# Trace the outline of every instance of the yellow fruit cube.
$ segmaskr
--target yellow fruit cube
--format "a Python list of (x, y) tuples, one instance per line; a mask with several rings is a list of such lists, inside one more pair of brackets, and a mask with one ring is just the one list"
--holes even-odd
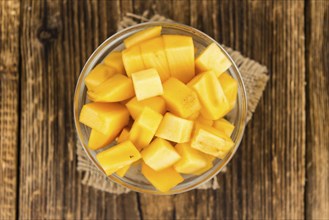
[(193, 173), (191, 174), (196, 175), (200, 175), (204, 173), (213, 167), (213, 162), (215, 158), (214, 156), (206, 154), (202, 155), (205, 157), (207, 161), (207, 165), (203, 168), (200, 168), (202, 169), (196, 171)]
[(154, 97), (140, 101), (139, 100), (138, 102), (136, 97), (132, 98), (129, 102), (126, 103), (126, 106), (131, 116), (135, 121), (145, 107), (148, 107), (159, 113), (163, 115), (166, 111), (166, 107), (164, 99), (162, 97), (156, 96), (158, 97)]
[(207, 119), (216, 120), (224, 116), (229, 108), (229, 104), (224, 93), (222, 88), (213, 71), (208, 71), (198, 75), (192, 80), (187, 85), (196, 92), (201, 103), (201, 115)]
[(198, 123), (211, 126), (213, 125), (214, 121), (209, 119), (204, 118), (202, 115), (199, 115), (198, 118), (195, 119), (195, 122)]
[(159, 74), (160, 77), (162, 82), (166, 81), (170, 76), (170, 71), (166, 55), (164, 48), (163, 41), (162, 37), (158, 37), (152, 39), (145, 42), (140, 45), (142, 58), (145, 66), (147, 68), (155, 68)]
[(122, 53), (118, 51), (113, 51), (115, 52), (111, 52), (103, 61), (104, 64), (111, 67), (112, 68), (116, 70), (116, 73), (124, 74), (125, 72), (125, 71), (122, 58)]
[(178, 143), (182, 143), (187, 142), (190, 140), (193, 129), (194, 122), (186, 119), (181, 118), (170, 113), (166, 113), (162, 120), (158, 129), (156, 133), (156, 136), (164, 139)]
[[(117, 137), (117, 142), (118, 144), (123, 142), (129, 139), (129, 130), (128, 128), (124, 128), (121, 132), (118, 138)], [(124, 177), (127, 172), (129, 169), (131, 165), (130, 163), (129, 165), (127, 165), (118, 170), (118, 171), (115, 173), (121, 177)], [(135, 164), (137, 162), (136, 160)]]
[(116, 74), (116, 70), (110, 67), (103, 64), (99, 64), (86, 76), (85, 81), (85, 83), (89, 91), (95, 90), (94, 89), (98, 86), (104, 82), (109, 78), (115, 74)]
[[(117, 131), (113, 132), (108, 133), (110, 134), (105, 135), (98, 131), (94, 129), (92, 129), (90, 134), (88, 144), (88, 148), (93, 149), (91, 150), (96, 150), (106, 146), (106, 145), (110, 144), (114, 140), (117, 135)], [(116, 130), (118, 129), (114, 128), (112, 128)]]
[(210, 70), (214, 71), (217, 77), (218, 77), (228, 69), (232, 64), (231, 62), (222, 51), (215, 43), (212, 43), (196, 58), (195, 63), (198, 72), (202, 72)]
[(206, 167), (208, 162), (206, 157), (204, 157), (204, 154), (192, 148), (191, 149), (190, 143), (183, 143), (175, 145), (175, 148), (181, 157), (181, 158), (174, 166), (175, 170), (180, 173), (189, 174), (193, 173), (205, 167)]
[(153, 97), (164, 94), (163, 93), (163, 89), (161, 81), (158, 73), (156, 69), (149, 69), (141, 71), (132, 74), (132, 79), (134, 88), (136, 95), (137, 100), (139, 101)]
[(79, 121), (84, 124), (102, 133), (102, 134), (111, 136), (114, 134), (118, 135), (121, 130), (128, 124), (129, 120), (129, 113), (127, 109), (123, 105), (116, 103), (89, 103), (84, 105), (80, 113)]
[(155, 133), (158, 128), (163, 117), (161, 114), (153, 110), (148, 107), (145, 107), (132, 126), (132, 127), (129, 134), (129, 140), (131, 140), (139, 150), (140, 150), (148, 145), (151, 141), (154, 136)]
[(171, 77), (167, 81), (163, 83), (163, 88), (164, 92), (162, 97), (163, 97), (166, 103), (167, 109), (172, 113), (178, 116), (183, 118), (187, 118), (197, 113), (198, 113), (201, 108), (201, 107), (197, 94), (183, 83), (175, 78)]
[(135, 94), (133, 84), (131, 79), (121, 74), (115, 74), (115, 75), (111, 77), (100, 85), (93, 91), (88, 91), (88, 96), (92, 101), (99, 102), (117, 102), (125, 100), (130, 98), (134, 96)]
[(193, 78), (195, 74), (194, 55), (194, 46), (192, 37), (188, 36), (178, 35), (163, 35), (162, 37), (170, 71), (172, 77), (174, 77), (185, 83), (189, 82)]
[(122, 53), (122, 58), (125, 70), (127, 75), (128, 75), (130, 78), (132, 73), (140, 71), (146, 69), (141, 55), (141, 51), (139, 46), (135, 46), (128, 49), (123, 50)]
[(117, 143), (120, 143), (129, 139), (129, 130), (128, 128), (124, 128), (121, 132), (117, 139)]
[(214, 122), (213, 127), (217, 129), (218, 130), (222, 131), (224, 133), (229, 137), (230, 137), (234, 130), (235, 126), (228, 121), (223, 118), (215, 121)]
[(135, 45), (137, 45), (144, 41), (157, 37), (159, 37), (161, 34), (162, 26), (157, 26), (149, 28), (143, 30), (136, 33), (124, 40), (124, 44), (126, 48), (129, 48)]
[(191, 147), (207, 154), (209, 154), (219, 158), (223, 159), (229, 151), (233, 148), (234, 144), (230, 137), (227, 136), (222, 132), (210, 126), (199, 124), (197, 124), (193, 135), (191, 141)]
[(128, 165), (127, 165), (116, 171), (116, 174), (121, 177), (124, 177), (127, 172), (131, 166), (131, 164), (130, 164)]
[(237, 81), (227, 73), (223, 73), (218, 79), (223, 89), (225, 95), (228, 101), (230, 106), (228, 111), (232, 110), (234, 108), (236, 101), (237, 97), (238, 85)]
[(141, 158), (141, 155), (134, 145), (131, 141), (125, 141), (121, 143), (108, 149), (97, 154), (96, 157), (99, 163), (108, 176), (109, 175), (110, 175), (122, 168), (133, 163)]
[(179, 154), (177, 153), (175, 149), (169, 142), (165, 140), (160, 138), (156, 138), (155, 140), (151, 142), (149, 146), (144, 149), (141, 154), (144, 162), (155, 171), (159, 171), (163, 169), (167, 168), (175, 164), (181, 158)]
[(142, 163), (142, 168), (141, 172), (150, 183), (158, 190), (162, 192), (166, 192), (180, 183), (184, 181), (184, 178), (172, 167), (170, 167), (160, 171), (156, 171), (151, 168), (144, 163)]

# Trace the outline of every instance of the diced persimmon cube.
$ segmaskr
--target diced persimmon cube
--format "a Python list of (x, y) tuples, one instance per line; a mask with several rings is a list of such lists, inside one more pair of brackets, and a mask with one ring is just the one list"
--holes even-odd
[(228, 111), (232, 110), (234, 108), (236, 101), (237, 97), (238, 85), (237, 81), (231, 76), (227, 73), (224, 73), (218, 78), (223, 90), (226, 97), (228, 101), (230, 106)]
[(193, 115), (194, 114), (198, 113), (201, 108), (201, 106), (198, 98), (196, 93), (190, 88), (180, 81), (177, 79), (172, 77), (167, 80), (167, 81), (163, 83), (163, 88), (164, 92), (162, 97), (163, 97), (166, 103), (167, 109), (172, 113), (180, 117), (187, 118)]
[(118, 51), (113, 51), (115, 52), (111, 52), (108, 56), (104, 58), (103, 63), (108, 66), (116, 70), (116, 73), (124, 74), (125, 72), (125, 71), (122, 58), (122, 53)]
[(195, 74), (194, 55), (194, 46), (192, 37), (188, 36), (178, 35), (163, 35), (162, 37), (164, 42), (164, 46), (167, 58), (171, 76), (176, 78), (185, 83), (189, 82), (193, 78)]
[(197, 124), (193, 135), (191, 141), (191, 147), (207, 154), (209, 154), (219, 158), (223, 159), (229, 151), (233, 148), (234, 144), (230, 137), (226, 136), (224, 133), (210, 126), (199, 124)]
[[(94, 129), (92, 129), (90, 134), (88, 144), (88, 148), (93, 149), (91, 150), (96, 150), (106, 146), (106, 145), (110, 144), (114, 140), (117, 135), (117, 132), (110, 132), (109, 134), (105, 135), (102, 133)], [(116, 130), (118, 129), (114, 128), (112, 129)]]
[(178, 143), (182, 143), (187, 142), (190, 140), (193, 129), (194, 122), (186, 119), (181, 118), (170, 113), (166, 113), (162, 120), (158, 129), (156, 133), (156, 136), (164, 139)]
[(149, 182), (158, 190), (162, 192), (166, 192), (180, 183), (184, 181), (184, 178), (172, 167), (170, 167), (160, 171), (156, 171), (151, 168), (144, 163), (142, 163), (142, 167), (141, 171), (142, 173)]
[(144, 41), (157, 37), (159, 37), (161, 34), (162, 26), (157, 26), (149, 28), (148, 28), (144, 30), (140, 31), (125, 39), (124, 42), (126, 48), (130, 48), (131, 47), (139, 44), (143, 42)]
[(201, 103), (201, 115), (207, 119), (216, 120), (224, 116), (229, 108), (229, 104), (224, 93), (222, 88), (213, 71), (208, 71), (198, 75), (188, 83), (188, 86), (196, 92)]
[(152, 68), (154, 69), (149, 69), (140, 71), (132, 74), (132, 79), (135, 92), (137, 100), (140, 101), (163, 94), (163, 89), (161, 81), (158, 73), (156, 69)]
[(202, 115), (199, 115), (198, 118), (195, 119), (195, 122), (198, 123), (207, 125), (212, 126), (214, 122), (213, 120), (204, 118)]
[(204, 173), (213, 167), (213, 162), (215, 159), (215, 157), (211, 155), (207, 154), (204, 154), (204, 158), (205, 157), (207, 161), (207, 165), (203, 168), (194, 172), (194, 173), (191, 174), (195, 175), (200, 175)]
[(159, 96), (155, 97), (154, 97), (140, 101), (139, 100), (138, 102), (136, 97), (132, 98), (129, 102), (126, 103), (126, 106), (131, 116), (135, 121), (145, 107), (148, 107), (159, 113), (163, 115), (166, 111), (166, 107), (165, 102), (163, 98)]
[(123, 167), (116, 171), (116, 174), (121, 177), (124, 177), (125, 175), (128, 171), (132, 164), (128, 164), (130, 165), (127, 165)]
[(109, 78), (115, 74), (116, 74), (116, 70), (110, 67), (103, 64), (99, 64), (86, 76), (85, 81), (85, 83), (89, 91), (93, 91), (98, 86), (104, 82)]
[(135, 94), (133, 84), (131, 79), (121, 74), (115, 74), (92, 91), (88, 91), (88, 96), (92, 101), (99, 102), (117, 102), (125, 100), (130, 98), (134, 96)]
[[(118, 144), (123, 142), (127, 140), (129, 140), (129, 130), (128, 128), (124, 128), (121, 132), (118, 138), (117, 137), (117, 142)], [(131, 165), (130, 163), (129, 165), (127, 165), (118, 170), (118, 171), (115, 173), (121, 177), (124, 177), (127, 172), (129, 169)]]
[(117, 139), (117, 143), (120, 143), (129, 139), (129, 129), (127, 128), (123, 128), (120, 134)]
[(162, 82), (166, 81), (170, 76), (170, 71), (165, 51), (162, 37), (158, 37), (144, 42), (140, 45), (143, 62), (146, 68), (155, 68), (159, 74), (160, 77)]
[(150, 143), (156, 132), (160, 124), (163, 117), (161, 114), (155, 111), (148, 107), (145, 107), (133, 124), (129, 134), (129, 140), (131, 140), (139, 150), (140, 150), (145, 147)]
[(130, 129), (129, 139), (135, 144), (138, 149), (138, 150), (142, 150), (145, 147), (150, 143), (154, 136), (153, 132), (143, 127), (139, 124), (138, 123), (134, 123), (134, 124), (131, 130)]
[(202, 72), (210, 70), (214, 71), (217, 77), (218, 77), (223, 73), (232, 65), (231, 61), (227, 58), (223, 51), (214, 43), (212, 43), (196, 58), (195, 63), (198, 72)]
[(131, 141), (125, 141), (121, 143), (108, 149), (97, 154), (96, 157), (99, 163), (108, 176), (109, 175), (110, 175), (122, 168), (133, 163), (141, 158), (141, 155), (137, 149)]
[(146, 69), (141, 55), (141, 51), (139, 46), (138, 45), (122, 51), (122, 58), (124, 66), (127, 76), (131, 77), (131, 75), (132, 73), (140, 71)]
[(123, 105), (116, 103), (88, 103), (83, 106), (80, 114), (79, 121), (89, 127), (92, 128), (105, 135), (113, 136), (117, 136), (122, 129), (128, 124), (129, 120), (129, 113), (127, 109)]
[(222, 131), (224, 133), (229, 137), (231, 136), (234, 130), (235, 126), (225, 119), (223, 118), (221, 118), (221, 119), (214, 121), (213, 127), (217, 129), (218, 130)]
[(182, 143), (176, 145), (175, 148), (181, 157), (181, 158), (174, 166), (175, 170), (180, 173), (189, 174), (193, 173), (207, 166), (208, 161), (207, 160), (203, 153), (199, 151), (192, 148), (191, 149), (190, 143)]
[(177, 153), (175, 149), (169, 142), (165, 140), (160, 138), (156, 138), (155, 140), (151, 142), (149, 146), (144, 149), (141, 154), (144, 162), (155, 171), (159, 171), (169, 167), (173, 165), (181, 158), (179, 154)]

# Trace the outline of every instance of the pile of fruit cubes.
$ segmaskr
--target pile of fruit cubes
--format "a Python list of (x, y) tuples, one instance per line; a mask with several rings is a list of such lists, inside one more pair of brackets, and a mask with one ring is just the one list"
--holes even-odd
[[(235, 107), (237, 95), (238, 83), (226, 71), (232, 64), (215, 43), (211, 44), (195, 58), (196, 51), (192, 37), (180, 35), (161, 35), (162, 27), (156, 26), (141, 31), (124, 40), (125, 49), (121, 51), (113, 51), (86, 76), (85, 81), (88, 98), (91, 102), (83, 106), (79, 117), (80, 122), (91, 128), (88, 147), (93, 150), (98, 150), (96, 157), (107, 175), (117, 174), (123, 178), (131, 166), (141, 166), (141, 174), (159, 191), (166, 192), (185, 180), (181, 174), (200, 175), (212, 168), (214, 159), (219, 158), (223, 159), (235, 144), (230, 137), (234, 129), (233, 125), (223, 117)], [(115, 140), (117, 145), (102, 150)]]

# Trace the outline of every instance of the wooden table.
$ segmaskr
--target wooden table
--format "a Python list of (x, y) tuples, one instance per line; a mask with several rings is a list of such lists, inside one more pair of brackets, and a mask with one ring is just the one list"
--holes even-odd
[[(113, 219), (227, 219), (271, 219), (311, 219), (329, 218), (329, 62), (329, 1), (324, 0), (256, 1), (198, 1), (194, 0), (186, 1), (114, 0), (110, 1), (60, 0), (0, 0), (1, 27), (0, 32), (0, 176), (0, 219), (28, 218), (35, 219), (60, 219), (64, 218)], [(76, 170), (75, 131), (73, 120), (73, 97), (75, 85), (82, 67), (95, 48), (108, 37), (116, 32), (117, 23), (126, 12), (139, 13), (149, 9), (173, 19), (200, 29), (222, 43), (235, 49), (267, 66), (270, 73), (270, 80), (252, 120), (248, 125), (241, 145), (236, 155), (227, 167), (227, 172), (219, 175), (220, 190), (193, 191), (175, 196), (153, 196), (134, 193), (118, 196), (96, 190), (81, 184), (80, 175)]]

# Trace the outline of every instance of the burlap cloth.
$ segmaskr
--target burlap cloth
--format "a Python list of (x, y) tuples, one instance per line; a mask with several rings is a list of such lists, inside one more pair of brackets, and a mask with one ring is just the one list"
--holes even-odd
[[(269, 78), (267, 68), (253, 60), (250, 59), (243, 56), (238, 52), (224, 46), (224, 47), (231, 56), (237, 65), (242, 75), (246, 89), (248, 101), (248, 109), (247, 120), (250, 120), (254, 111), (265, 88), (268, 78)], [(77, 154), (78, 160), (77, 169), (81, 174), (83, 184), (105, 191), (116, 194), (128, 193), (130, 190), (106, 179), (91, 162), (90, 162), (82, 148), (80, 141), (77, 141)], [(137, 15), (129, 13), (118, 23), (118, 30), (120, 30), (138, 23), (152, 21), (173, 21), (157, 14), (156, 14), (149, 18), (147, 11), (142, 15)], [(208, 189), (210, 188), (215, 189), (219, 188), (216, 176), (214, 178), (198, 187), (198, 189)]]

